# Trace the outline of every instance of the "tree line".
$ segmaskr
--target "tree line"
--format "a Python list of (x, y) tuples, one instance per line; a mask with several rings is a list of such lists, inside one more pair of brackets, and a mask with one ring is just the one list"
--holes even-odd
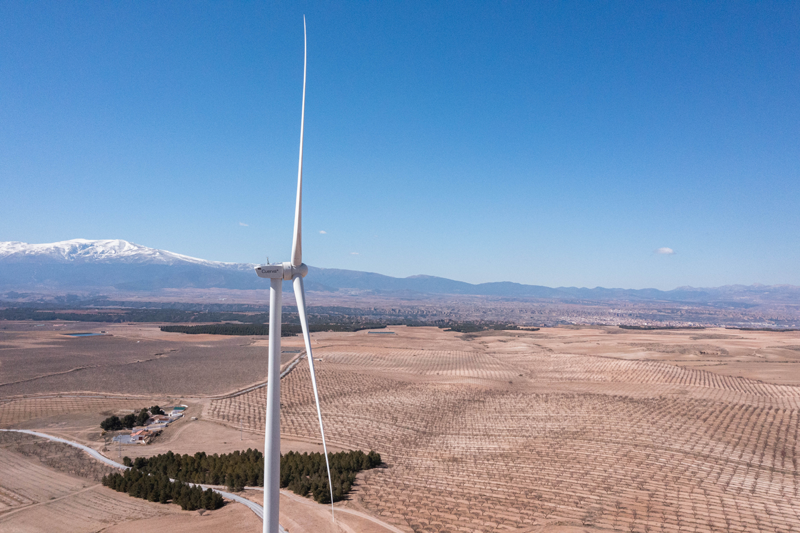
[(619, 325), (618, 327), (621, 329), (634, 330), (702, 330), (706, 328), (702, 326), (655, 326), (633, 325)]
[[(23, 305), (16, 307), (0, 308), (0, 320), (19, 320), (97, 322), (118, 323), (131, 322), (146, 323), (151, 322), (174, 323), (213, 323), (214, 329), (206, 330), (207, 325), (189, 326), (164, 326), (161, 330), (188, 333), (203, 333), (233, 335), (268, 335), (269, 312), (214, 311), (199, 309), (176, 308), (190, 304), (165, 303), (163, 308), (156, 308), (99, 310), (81, 305), (71, 308), (43, 304)], [(392, 312), (373, 309), (369, 310), (341, 307), (322, 306), (309, 308), (310, 331), (334, 331), (351, 332), (366, 329), (377, 329), (392, 325), (419, 326), (435, 326), (465, 333), (489, 330), (520, 329), (516, 326), (502, 323), (460, 322), (450, 319), (421, 320), (415, 315), (395, 316)], [(282, 336), (296, 335), (301, 332), (297, 314), (290, 305), (286, 307), (290, 310), (282, 314), (283, 325)], [(228, 306), (237, 309), (251, 308), (247, 306)], [(76, 309), (87, 309), (91, 312), (75, 312)], [(130, 305), (130, 302), (112, 302), (118, 304)], [(196, 329), (183, 331), (189, 327)], [(249, 330), (250, 325), (256, 329)]]
[(800, 330), (796, 329), (778, 328), (758, 328), (736, 327), (727, 327), (724, 329), (731, 329), (745, 331), (756, 331), (779, 332), (791, 332), (800, 331)]
[[(297, 494), (304, 497), (310, 494), (317, 503), (330, 503), (331, 499), (324, 456), (320, 453), (305, 453), (290, 452), (281, 456), (280, 475), (280, 488), (287, 488)], [(368, 455), (361, 451), (330, 453), (329, 458), (334, 502), (342, 500), (350, 491), (355, 481), (356, 475), (359, 471), (375, 468), (381, 464), (381, 455), (371, 450)]]
[(198, 452), (193, 455), (185, 454), (176, 454), (171, 451), (148, 458), (139, 457), (132, 463), (133, 467), (144, 472), (160, 474), (186, 482), (216, 485), (225, 485), (229, 490), (234, 491), (242, 490), (246, 486), (263, 486), (263, 455), (257, 450), (249, 449), (245, 451), (237, 451), (227, 454), (217, 454), (209, 455), (204, 452)]
[[(233, 321), (259, 323), (264, 323), (268, 321), (269, 317), (268, 313), (248, 313), (193, 311), (168, 308), (160, 309), (116, 309), (111, 311), (90, 309), (91, 312), (77, 312), (73, 309), (43, 309), (28, 307), (11, 307), (0, 310), (0, 320), (70, 321), (83, 322), (123, 323), (128, 322), (146, 323), (153, 322), (216, 322)], [(285, 314), (287, 318), (292, 314)]]
[(113, 415), (103, 420), (100, 424), (101, 429), (108, 431), (116, 431), (124, 429), (131, 429), (135, 426), (143, 426), (151, 416), (158, 415), (163, 415), (166, 413), (157, 405), (148, 408), (142, 408), (138, 414), (130, 414), (126, 415), (120, 419), (117, 415)]
[[(263, 486), (264, 459), (261, 451), (250, 449), (226, 454), (209, 455), (200, 451), (192, 455), (169, 452), (148, 458), (139, 457), (133, 462), (126, 458), (125, 463), (139, 471), (191, 483), (218, 485), (224, 485), (231, 491), (243, 490), (245, 486)], [(331, 503), (324, 457), (321, 453), (302, 454), (290, 452), (281, 456), (280, 483), (282, 488), (288, 488), (300, 496), (310, 495), (319, 503)], [(374, 468), (381, 464), (381, 455), (375, 452), (350, 451), (329, 454), (334, 502), (343, 499), (351, 489), (357, 473), (362, 470)]]
[[(240, 324), (224, 323), (222, 324), (211, 324), (191, 326), (183, 325), (173, 325), (161, 326), (161, 331), (191, 334), (243, 335), (269, 335), (269, 324)], [(366, 323), (362, 324), (309, 324), (309, 332), (329, 331), (338, 332), (353, 332), (366, 329), (380, 329), (385, 328), (387, 324), (373, 324)], [(281, 331), (281, 337), (294, 336), (302, 333), (301, 326), (297, 324), (282, 324)]]
[[(155, 322), (180, 323), (211, 323), (238, 322), (248, 324), (266, 324), (269, 320), (269, 312), (206, 311), (169, 308), (149, 309), (124, 309), (98, 310), (93, 308), (83, 309), (81, 305), (74, 308), (42, 308), (21, 306), (15, 307), (0, 308), (0, 320), (70, 321), (81, 322), (123, 323), (128, 322), (146, 323)], [(332, 325), (355, 326), (360, 325), (361, 315), (350, 308), (341, 308), (340, 312), (349, 312), (347, 316), (325, 312), (329, 309), (312, 307), (309, 311), (309, 321), (324, 325)], [(296, 312), (288, 311), (282, 314), (283, 320), (290, 322), (300, 322)], [(374, 322), (367, 322), (365, 327), (377, 327)], [(323, 315), (316, 314), (318, 308)], [(77, 308), (85, 312), (75, 312)], [(299, 329), (299, 323), (295, 324)]]
[(184, 510), (194, 510), (201, 509), (214, 510), (224, 506), (224, 501), (221, 495), (210, 489), (203, 490), (200, 486), (191, 486), (179, 480), (175, 481), (170, 480), (168, 476), (159, 473), (148, 474), (135, 468), (131, 468), (122, 473), (112, 473), (103, 477), (102, 481), (103, 485), (119, 492), (125, 492), (134, 497), (164, 504), (171, 502), (177, 504)]
[(447, 324), (437, 326), (447, 331), (451, 331), (463, 333), (472, 333), (491, 330), (501, 331), (502, 330), (514, 330), (537, 331), (541, 328), (522, 328), (514, 324), (500, 323), (486, 323), (464, 322), (454, 322)]
[(247, 318), (255, 316), (235, 313), (213, 313), (168, 309), (114, 310), (113, 312), (99, 311), (80, 313), (69, 310), (48, 310), (16, 307), (14, 308), (0, 309), (0, 320), (72, 321), (81, 322), (96, 322), (113, 323), (136, 322), (198, 322), (232, 320), (247, 320)]

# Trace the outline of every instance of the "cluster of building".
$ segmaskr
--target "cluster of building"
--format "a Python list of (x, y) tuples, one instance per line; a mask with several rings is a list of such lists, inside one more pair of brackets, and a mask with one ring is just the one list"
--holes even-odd
[(130, 434), (126, 435), (118, 435), (112, 438), (113, 442), (123, 444), (147, 444), (171, 423), (183, 416), (187, 406), (183, 405), (164, 409), (165, 415), (152, 415), (148, 420), (144, 426), (134, 427)]

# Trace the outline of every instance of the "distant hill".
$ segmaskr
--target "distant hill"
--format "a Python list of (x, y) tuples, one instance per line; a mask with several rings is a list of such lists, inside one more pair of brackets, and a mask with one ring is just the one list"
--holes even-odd
[[(0, 292), (35, 290), (72, 291), (114, 289), (128, 291), (148, 291), (170, 288), (181, 289), (196, 288), (265, 289), (265, 282), (254, 274), (254, 264), (213, 262), (138, 245), (122, 240), (95, 240), (76, 239), (48, 244), (30, 244), (19, 242), (0, 242)], [(675, 290), (559, 287), (554, 288), (503, 281), (479, 284), (473, 284), (438, 277), (422, 275), (398, 278), (368, 272), (310, 267), (306, 284), (307, 290), (327, 291), (354, 290), (390, 294), (464, 295), (572, 301), (590, 300), (595, 301), (621, 300), (640, 301), (657, 300), (699, 303), (725, 302), (726, 306), (735, 305), (747, 306), (765, 302), (800, 303), (800, 286), (727, 286), (715, 288), (682, 287)]]

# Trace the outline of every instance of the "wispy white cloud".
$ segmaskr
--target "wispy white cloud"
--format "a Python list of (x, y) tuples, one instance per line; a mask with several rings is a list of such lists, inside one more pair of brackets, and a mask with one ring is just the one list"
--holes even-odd
[(359, 252), (350, 252), (351, 255), (359, 255)]
[(320, 230), (319, 233), (325, 235), (323, 234), (327, 234), (328, 233), (324, 230)]
[(249, 224), (243, 222), (239, 222), (239, 225), (245, 227), (249, 227)]
[(668, 247), (662, 247), (655, 250), (656, 255), (657, 254), (664, 255), (674, 255), (676, 252), (672, 249)]

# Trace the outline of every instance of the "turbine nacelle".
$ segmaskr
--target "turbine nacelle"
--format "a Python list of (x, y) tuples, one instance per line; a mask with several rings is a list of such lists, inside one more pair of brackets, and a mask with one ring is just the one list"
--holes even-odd
[(256, 267), (255, 270), (259, 277), (271, 279), (282, 279), (288, 281), (290, 281), (298, 277), (305, 277), (308, 272), (308, 268), (303, 262), (298, 266), (294, 266), (288, 262), (282, 262), (284, 263), (269, 264)]

